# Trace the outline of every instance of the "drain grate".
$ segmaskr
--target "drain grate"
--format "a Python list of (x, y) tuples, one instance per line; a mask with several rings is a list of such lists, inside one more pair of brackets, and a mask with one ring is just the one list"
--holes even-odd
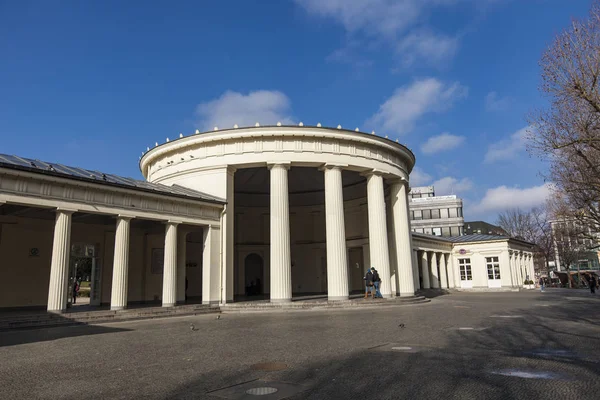
[(258, 388), (253, 388), (246, 390), (246, 394), (254, 395), (259, 396), (272, 394), (277, 392), (278, 390), (277, 388), (271, 387), (256, 387)]
[(262, 363), (258, 363), (251, 366), (252, 369), (263, 371), (279, 371), (284, 370), (288, 368), (286, 364), (285, 363), (277, 362), (264, 362)]
[(246, 382), (208, 392), (209, 395), (225, 399), (235, 400), (256, 399), (256, 396), (265, 396), (264, 399), (279, 400), (284, 399), (298, 394), (308, 389), (308, 386), (293, 383), (264, 380), (260, 379)]

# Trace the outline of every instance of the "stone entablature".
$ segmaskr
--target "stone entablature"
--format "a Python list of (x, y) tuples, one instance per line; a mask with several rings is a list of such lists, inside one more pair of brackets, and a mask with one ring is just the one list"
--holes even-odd
[(53, 176), (9, 169), (0, 169), (0, 202), (10, 203), (38, 207), (59, 208), (82, 212), (111, 215), (125, 215), (152, 220), (161, 220), (166, 221), (172, 219), (185, 223), (200, 225), (219, 224), (222, 205), (167, 196), (79, 181)]
[(182, 173), (187, 174), (194, 171), (224, 166), (248, 167), (265, 165), (270, 162), (280, 162), (284, 160), (298, 166), (318, 166), (328, 163), (344, 166), (344, 169), (359, 171), (377, 170), (384, 174), (408, 180), (408, 176), (414, 165), (415, 159), (411, 151), (404, 146), (387, 139), (364, 133), (339, 129), (301, 126), (271, 126), (233, 129), (201, 133), (171, 141), (150, 149), (140, 160), (141, 171), (148, 181), (157, 183)]

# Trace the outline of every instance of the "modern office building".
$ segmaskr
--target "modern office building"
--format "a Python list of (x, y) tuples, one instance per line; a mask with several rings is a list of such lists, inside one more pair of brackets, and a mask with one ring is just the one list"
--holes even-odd
[(413, 232), (445, 237), (460, 236), (464, 234), (464, 230), (463, 205), (462, 200), (455, 195), (439, 196), (435, 196), (435, 191), (433, 186), (427, 186), (425, 187), (413, 187), (409, 193), (411, 226)]

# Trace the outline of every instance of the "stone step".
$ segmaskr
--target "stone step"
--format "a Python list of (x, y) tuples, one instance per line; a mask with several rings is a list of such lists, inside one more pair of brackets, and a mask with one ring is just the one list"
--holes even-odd
[(76, 325), (94, 323), (101, 323), (145, 319), (161, 318), (175, 316), (195, 315), (213, 313), (220, 313), (219, 308), (206, 305), (190, 305), (166, 308), (158, 307), (135, 309), (130, 309), (119, 311), (102, 310), (77, 313), (73, 312), (60, 314), (46, 313), (19, 315), (9, 317), (5, 317), (0, 320), (0, 330), (21, 329), (27, 328)]

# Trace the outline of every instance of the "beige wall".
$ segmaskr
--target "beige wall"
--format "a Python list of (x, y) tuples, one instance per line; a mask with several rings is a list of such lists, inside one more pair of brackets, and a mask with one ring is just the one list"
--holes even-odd
[[(54, 221), (34, 220), (27, 220), (19, 218), (13, 223), (2, 224), (0, 235), (0, 307), (35, 306), (47, 305), (53, 235)], [(33, 258), (29, 253), (32, 248), (39, 248), (39, 256)]]

